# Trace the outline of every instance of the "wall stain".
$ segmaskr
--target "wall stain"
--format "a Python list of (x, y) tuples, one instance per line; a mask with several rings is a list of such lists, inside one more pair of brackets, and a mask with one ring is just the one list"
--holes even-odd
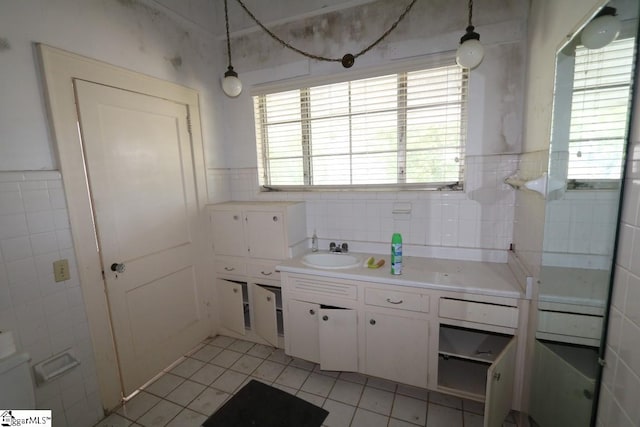
[(179, 55), (176, 56), (168, 59), (169, 61), (176, 70), (181, 68), (182, 64), (182, 57)]
[(120, 4), (126, 7), (132, 7), (138, 2), (135, 0), (117, 0)]
[(10, 50), (11, 48), (10, 44), (7, 38), (1, 37), (0, 38), (0, 52)]

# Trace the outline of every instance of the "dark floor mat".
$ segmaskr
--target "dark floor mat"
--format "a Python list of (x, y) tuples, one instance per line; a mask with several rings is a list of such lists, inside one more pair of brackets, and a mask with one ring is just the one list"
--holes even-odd
[(327, 416), (327, 411), (293, 395), (255, 380), (252, 380), (246, 385), (203, 423), (203, 427), (320, 427)]

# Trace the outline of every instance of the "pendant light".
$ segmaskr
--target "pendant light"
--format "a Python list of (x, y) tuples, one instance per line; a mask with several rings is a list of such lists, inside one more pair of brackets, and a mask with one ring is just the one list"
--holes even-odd
[(617, 38), (621, 28), (621, 24), (619, 20), (616, 16), (616, 9), (612, 7), (606, 6), (585, 26), (581, 33), (581, 41), (584, 46), (589, 49), (599, 49), (607, 45)]
[(469, 0), (468, 5), (468, 25), (466, 29), (466, 33), (460, 38), (460, 45), (456, 53), (456, 62), (460, 67), (472, 69), (478, 66), (483, 59), (484, 55), (484, 49), (480, 41), (480, 35), (474, 31), (474, 27), (472, 24), (472, 20), (473, 0)]
[(226, 37), (227, 45), (228, 68), (224, 75), (224, 79), (222, 81), (222, 88), (226, 95), (230, 97), (236, 97), (242, 92), (242, 83), (238, 77), (238, 73), (234, 71), (231, 61), (231, 49), (229, 31), (229, 24), (227, 0), (224, 1), (225, 11)]

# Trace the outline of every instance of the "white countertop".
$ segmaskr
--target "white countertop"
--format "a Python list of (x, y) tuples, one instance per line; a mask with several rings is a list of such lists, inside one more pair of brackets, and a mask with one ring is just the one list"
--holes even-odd
[(604, 308), (607, 300), (610, 278), (610, 272), (606, 270), (589, 269), (568, 267), (558, 267), (542, 266), (540, 276), (540, 283), (539, 299), (541, 302), (580, 305)]
[[(452, 291), (491, 296), (514, 298), (524, 298), (523, 291), (519, 289), (517, 280), (507, 263), (498, 263), (454, 260), (414, 257), (403, 257), (403, 273), (399, 275), (390, 275), (390, 256), (382, 256), (378, 254), (349, 253), (360, 258), (361, 262), (357, 267), (342, 269), (324, 269), (307, 266), (300, 261), (304, 255), (291, 259), (282, 261), (277, 267), (278, 271), (321, 276), (330, 278), (357, 280), (393, 285), (419, 287), (438, 290)], [(385, 265), (377, 269), (372, 269), (362, 265), (369, 256), (373, 256), (376, 260), (385, 259)]]

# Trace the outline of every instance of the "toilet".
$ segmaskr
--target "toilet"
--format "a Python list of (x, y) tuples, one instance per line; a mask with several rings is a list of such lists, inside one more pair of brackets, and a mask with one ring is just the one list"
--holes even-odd
[(0, 409), (35, 409), (35, 400), (34, 387), (29, 363), (30, 357), (28, 353), (22, 352), (15, 352), (0, 359)]

